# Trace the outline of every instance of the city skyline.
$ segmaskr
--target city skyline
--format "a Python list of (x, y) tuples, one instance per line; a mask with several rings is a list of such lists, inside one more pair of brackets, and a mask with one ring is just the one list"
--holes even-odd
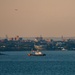
[(15, 37), (17, 35), (24, 37), (34, 37), (42, 35), (44, 37), (62, 37), (60, 36), (67, 37), (75, 37), (75, 1), (73, 0), (0, 0), (0, 37), (5, 37), (5, 35), (8, 35), (8, 37)]

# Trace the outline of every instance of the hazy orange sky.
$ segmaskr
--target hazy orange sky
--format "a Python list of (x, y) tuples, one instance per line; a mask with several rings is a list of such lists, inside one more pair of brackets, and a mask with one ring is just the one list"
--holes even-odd
[(75, 0), (0, 0), (0, 37), (5, 37), (3, 36), (8, 35), (9, 37), (18, 35), (21, 36), (28, 37), (35, 36), (39, 36), (41, 35), (45, 37), (59, 37), (63, 35), (64, 36), (69, 36), (67, 37), (75, 36)]

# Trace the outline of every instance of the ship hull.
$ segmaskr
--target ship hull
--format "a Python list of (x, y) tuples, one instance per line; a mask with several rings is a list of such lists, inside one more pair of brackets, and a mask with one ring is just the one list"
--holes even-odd
[(46, 54), (28, 54), (28, 56), (46, 56)]

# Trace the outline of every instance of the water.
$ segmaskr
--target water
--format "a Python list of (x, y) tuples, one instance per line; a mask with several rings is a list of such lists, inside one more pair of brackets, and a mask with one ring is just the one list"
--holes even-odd
[(43, 51), (44, 54), (45, 52), (46, 56), (28, 56), (26, 55), (30, 52), (28, 51), (20, 51), (22, 52), (18, 51), (14, 51), (16, 52), (1, 52), (6, 54), (4, 55), (0, 55), (0, 75), (75, 75), (75, 52), (73, 51)]

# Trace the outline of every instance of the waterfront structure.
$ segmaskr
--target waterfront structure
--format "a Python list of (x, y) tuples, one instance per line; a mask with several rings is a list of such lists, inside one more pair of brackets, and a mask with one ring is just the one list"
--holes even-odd
[[(24, 51), (31, 50), (33, 48), (35, 50), (50, 50), (54, 51), (59, 50), (65, 50), (63, 49), (70, 50), (75, 50), (75, 39), (66, 39), (66, 41), (60, 40), (57, 41), (53, 39), (49, 40), (43, 39), (43, 37), (40, 37), (34, 38), (34, 40), (29, 39), (30, 40), (26, 39), (28, 40), (25, 40), (21, 37), (17, 36), (17, 38), (15, 41), (14, 38), (11, 38), (11, 40), (7, 40), (10, 38), (6, 39), (7, 38), (3, 39), (0, 39), (0, 51), (12, 51), (13, 49), (13, 51), (17, 50), (20, 51)], [(35, 40), (35, 39), (36, 39), (37, 40)]]

